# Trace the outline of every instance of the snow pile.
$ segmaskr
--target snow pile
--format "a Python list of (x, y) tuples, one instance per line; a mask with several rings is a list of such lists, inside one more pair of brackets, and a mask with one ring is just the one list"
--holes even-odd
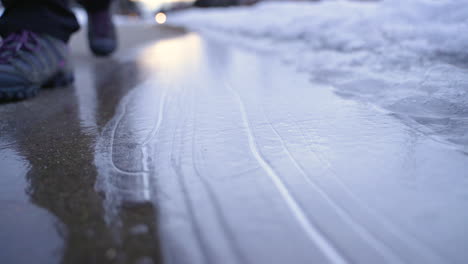
[(169, 23), (198, 30), (222, 33), (229, 37), (225, 41), (232, 41), (234, 36), (238, 36), (242, 44), (275, 51), (286, 61), (294, 63), (299, 70), (310, 72), (313, 81), (328, 84), (336, 89), (339, 94), (372, 103), (398, 116), (423, 132), (446, 139), (468, 151), (468, 54), (468, 1), (458, 0), (390, 0), (378, 2), (355, 2), (337, 0), (308, 3), (265, 3), (252, 7), (241, 7), (225, 9), (191, 10), (169, 16)]

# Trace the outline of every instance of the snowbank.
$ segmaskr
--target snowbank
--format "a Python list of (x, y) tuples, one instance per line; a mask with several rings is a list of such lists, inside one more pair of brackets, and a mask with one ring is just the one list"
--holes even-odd
[(299, 70), (310, 72), (312, 81), (329, 84), (341, 95), (372, 103), (401, 118), (417, 129), (438, 138), (443, 138), (468, 151), (468, 54), (468, 1), (454, 0), (390, 0), (379, 2), (354, 2), (337, 0), (308, 3), (265, 3), (252, 7), (184, 11), (169, 17), (169, 24), (185, 26), (197, 30), (216, 32), (229, 36), (225, 41), (233, 41), (232, 36), (238, 36), (240, 43), (257, 48), (273, 50), (286, 61), (295, 64)]

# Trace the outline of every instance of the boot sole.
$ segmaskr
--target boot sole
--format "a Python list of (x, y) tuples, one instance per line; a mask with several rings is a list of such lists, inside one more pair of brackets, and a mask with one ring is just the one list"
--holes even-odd
[(44, 82), (42, 85), (21, 86), (13, 87), (8, 87), (8, 90), (0, 90), (0, 102), (5, 102), (18, 101), (30, 98), (36, 96), (41, 88), (47, 88), (64, 87), (74, 82), (74, 77), (73, 73), (60, 72)]

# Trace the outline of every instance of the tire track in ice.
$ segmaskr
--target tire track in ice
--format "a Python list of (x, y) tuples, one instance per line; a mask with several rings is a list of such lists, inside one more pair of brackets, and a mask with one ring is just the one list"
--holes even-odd
[(277, 137), (279, 137), (280, 143), (288, 158), (292, 162), (294, 166), (300, 173), (303, 177), (306, 182), (324, 199), (333, 210), (343, 220), (372, 246), (376, 251), (381, 253), (385, 258), (391, 260), (390, 264), (391, 263), (405, 263), (399, 256), (395, 254), (384, 244), (371, 233), (361, 225), (354, 220), (349, 214), (328, 195), (328, 193), (317, 184), (311, 180), (304, 168), (293, 156), (289, 148), (286, 146), (285, 141), (278, 131), (271, 122), (271, 121), (264, 112), (264, 108), (262, 107), (263, 115), (268, 122), (269, 126)]
[(115, 185), (115, 181), (118, 181), (122, 177), (131, 177), (132, 179), (140, 177), (147, 172), (141, 171), (128, 171), (118, 167), (113, 158), (115, 137), (117, 130), (128, 110), (129, 103), (137, 91), (139, 86), (136, 86), (119, 101), (114, 117), (104, 126), (96, 143), (95, 154), (95, 164), (98, 170), (98, 174), (95, 185), (96, 190), (104, 193), (105, 197), (104, 205), (105, 211), (105, 222), (110, 223), (118, 219), (118, 206), (125, 198), (129, 192)]
[[(158, 135), (161, 128), (162, 123), (164, 119), (164, 114), (166, 106), (167, 100), (168, 87), (165, 87), (162, 94), (160, 98), (158, 116), (157, 122), (148, 136), (141, 144), (143, 157), (142, 160), (143, 164), (142, 164), (144, 171), (150, 171), (148, 163), (149, 161), (150, 155), (149, 153), (150, 149), (148, 145), (150, 141)], [(150, 182), (149, 178), (150, 174), (146, 173), (143, 179), (145, 191), (144, 195), (146, 199), (150, 200)]]
[(129, 171), (121, 168), (115, 163), (113, 155), (114, 153), (114, 149), (115, 135), (118, 127), (121, 123), (123, 118), (126, 114), (128, 111), (128, 106), (137, 88), (134, 88), (136, 89), (132, 91), (122, 99), (121, 104), (117, 111), (117, 117), (113, 123), (113, 126), (110, 132), (110, 136), (109, 151), (110, 155), (109, 159), (110, 163), (114, 170), (120, 173), (128, 175), (134, 175), (138, 174), (145, 173), (145, 171)]
[(290, 192), (281, 178), (274, 170), (268, 162), (264, 159), (257, 146), (244, 104), (239, 94), (232, 88), (228, 82), (224, 80), (224, 84), (229, 91), (231, 92), (238, 103), (244, 125), (247, 133), (250, 150), (254, 157), (270, 178), (288, 206), (292, 214), (306, 233), (311, 241), (313, 241), (321, 250), (325, 256), (329, 259), (331, 263), (338, 264), (344, 264), (349, 262), (346, 259), (322, 233), (319, 229), (310, 222), (306, 215), (306, 214)]
[[(201, 229), (197, 219), (195, 215), (195, 207), (190, 196), (189, 191), (187, 185), (187, 180), (182, 168), (182, 161), (181, 161), (184, 145), (183, 134), (180, 127), (187, 125), (187, 114), (179, 114), (182, 115), (182, 120), (178, 122), (174, 129), (172, 142), (171, 153), (171, 166), (175, 173), (177, 177), (176, 177), (180, 187), (185, 206), (189, 215), (190, 219), (189, 218), (190, 227), (194, 235), (197, 242), (197, 246), (200, 250), (203, 259), (203, 263), (211, 263), (210, 261), (208, 249), (206, 248), (207, 242), (203, 237)], [(178, 144), (178, 155), (176, 158), (176, 144)], [(184, 94), (179, 97), (183, 98)], [(177, 137), (179, 131), (180, 135)], [(184, 105), (181, 102), (180, 105)], [(182, 111), (179, 112), (183, 113)]]
[(198, 166), (198, 162), (196, 153), (195, 149), (197, 134), (198, 112), (196, 108), (196, 97), (192, 89), (192, 105), (193, 107), (192, 112), (194, 123), (193, 128), (192, 139), (192, 161), (195, 173), (198, 178), (203, 185), (212, 203), (212, 205), (217, 215), (218, 221), (225, 234), (225, 241), (232, 246), (230, 247), (239, 261), (235, 262), (236, 263), (248, 264), (250, 262), (242, 252), (239, 246), (239, 243), (235, 237), (234, 234), (227, 221), (227, 218), (223, 212), (221, 204), (218, 199), (213, 188), (210, 183), (203, 175), (200, 171)]
[[(348, 195), (350, 200), (354, 202), (358, 208), (360, 208), (374, 218), (374, 220), (397, 238), (404, 242), (407, 246), (411, 247), (419, 252), (422, 252), (421, 256), (431, 256), (438, 263), (445, 263), (446, 261), (443, 257), (435, 253), (435, 251), (416, 238), (412, 237), (398, 229), (394, 224), (387, 220), (384, 217), (368, 206), (360, 199), (353, 192), (341, 179), (331, 165), (329, 161), (325, 159), (322, 155), (315, 151), (310, 143), (310, 138), (304, 133), (304, 129), (294, 118), (288, 111), (287, 115), (289, 120), (291, 120), (300, 133), (303, 140), (306, 144), (311, 152), (323, 163), (328, 163), (327, 170), (331, 172), (334, 180), (343, 191)], [(355, 218), (341, 206), (334, 202), (337, 206), (342, 208), (344, 212), (352, 219)], [(314, 181), (306, 173), (306, 175), (310, 182)], [(326, 194), (327, 192), (316, 183), (312, 183), (321, 188)], [(335, 201), (333, 198), (329, 197), (331, 201)], [(370, 230), (366, 231), (372, 234)], [(359, 224), (354, 219), (353, 221)], [(376, 239), (375, 235), (373, 235)]]
[[(183, 154), (185, 145), (184, 135), (188, 133), (185, 128), (187, 127), (188, 112), (192, 113), (192, 117), (191, 121), (193, 122), (192, 133), (191, 159), (195, 175), (198, 179), (209, 198), (212, 207), (217, 216), (216, 219), (220, 225), (221, 229), (225, 232), (224, 240), (232, 246), (228, 250), (234, 250), (233, 255), (240, 261), (234, 261), (229, 257), (230, 263), (249, 263), (242, 253), (238, 246), (234, 242), (234, 236), (227, 223), (226, 218), (222, 212), (221, 206), (211, 186), (200, 172), (195, 159), (196, 155), (194, 154), (195, 150), (196, 117), (195, 110), (195, 96), (192, 90), (191, 111), (189, 111), (189, 104), (180, 103), (180, 105), (184, 105), (185, 111), (180, 111), (183, 119), (178, 124), (174, 131), (171, 156), (171, 165), (177, 176), (178, 181), (181, 188), (183, 199), (187, 209), (190, 218), (189, 222), (196, 241), (204, 260), (202, 263), (214, 263), (213, 250), (208, 248), (207, 245), (213, 244), (212, 241), (208, 241), (203, 234), (203, 230), (195, 213), (196, 207), (193, 203), (190, 192), (188, 188), (186, 173), (183, 172), (181, 158)], [(186, 98), (186, 88), (183, 88), (183, 94), (179, 95), (180, 98)], [(176, 151), (176, 145), (180, 145), (178, 151)], [(174, 154), (178, 152), (178, 157)]]
[(164, 117), (165, 108), (167, 99), (168, 87), (165, 87), (159, 100), (158, 118), (150, 133), (141, 144), (137, 144), (140, 148), (142, 155), (141, 161), (143, 170), (141, 171), (131, 171), (120, 168), (114, 161), (114, 145), (116, 132), (124, 117), (128, 112), (128, 105), (138, 91), (143, 87), (155, 83), (150, 79), (137, 87), (124, 98), (122, 102), (122, 110), (117, 112), (119, 113), (111, 133), (110, 146), (110, 162), (113, 168), (118, 172), (126, 175), (141, 176), (143, 184), (143, 198), (146, 200), (150, 200), (150, 174), (151, 172), (148, 165), (150, 148), (148, 146), (149, 142), (159, 133)]

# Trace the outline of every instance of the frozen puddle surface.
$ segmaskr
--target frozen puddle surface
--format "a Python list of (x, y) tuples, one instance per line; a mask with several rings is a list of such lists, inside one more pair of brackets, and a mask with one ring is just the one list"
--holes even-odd
[(371, 105), (337, 96), (330, 87), (309, 81), (307, 75), (297, 73), (267, 53), (260, 54), (225, 45), (195, 34), (157, 43), (142, 50), (137, 62), (151, 73), (146, 81), (133, 89), (122, 101), (115, 117), (106, 126), (97, 146), (96, 161), (100, 174), (97, 188), (105, 192), (109, 221), (114, 221), (120, 206), (128, 202), (152, 202), (158, 209), (158, 221), (164, 255), (167, 263), (296, 263), (464, 263), (468, 261), (466, 224), (468, 220), (468, 156), (408, 125), (396, 117), (375, 109)]

